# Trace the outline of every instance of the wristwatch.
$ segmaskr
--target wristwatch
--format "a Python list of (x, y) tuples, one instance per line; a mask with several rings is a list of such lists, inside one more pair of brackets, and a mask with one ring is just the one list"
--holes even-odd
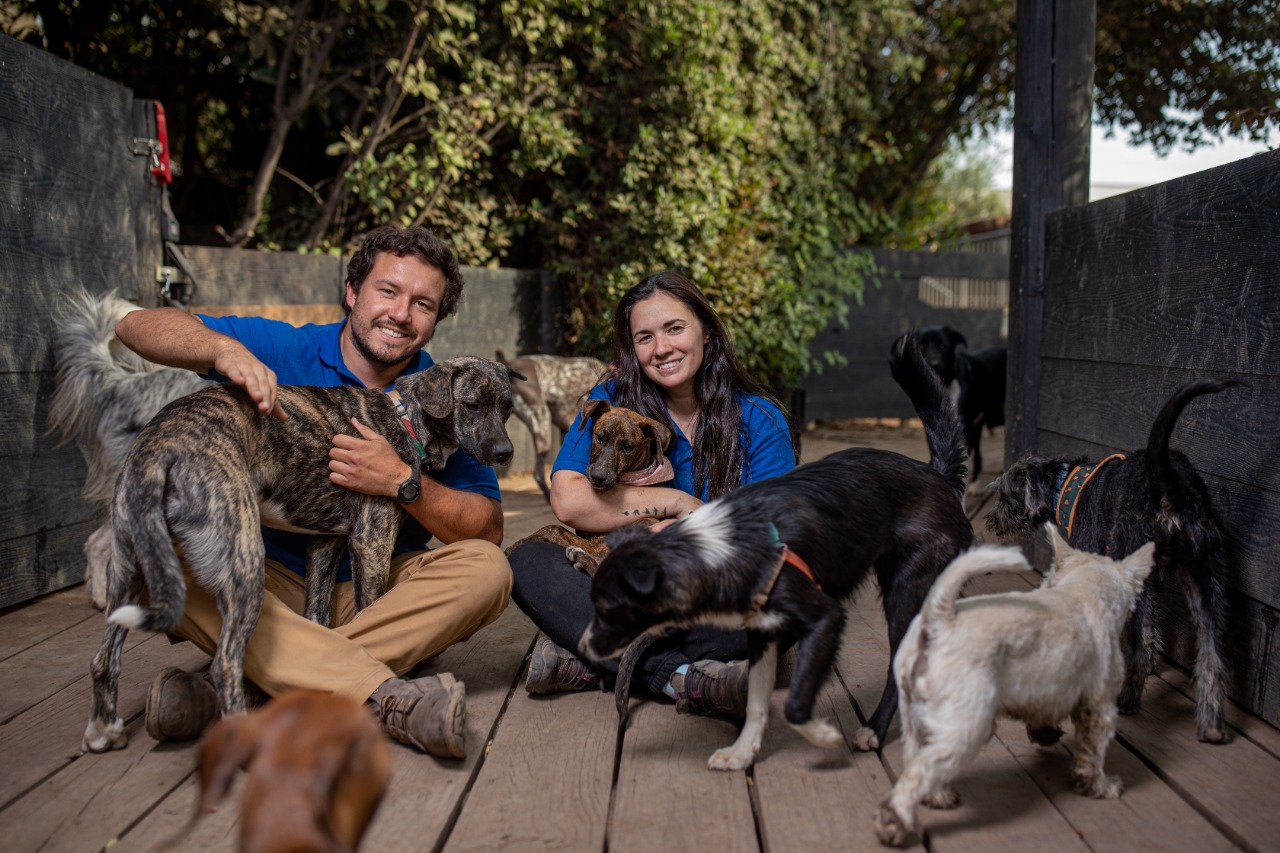
[(408, 479), (401, 483), (397, 491), (396, 498), (399, 502), (406, 504), (411, 503), (417, 500), (420, 494), (421, 489), (419, 477), (415, 474)]

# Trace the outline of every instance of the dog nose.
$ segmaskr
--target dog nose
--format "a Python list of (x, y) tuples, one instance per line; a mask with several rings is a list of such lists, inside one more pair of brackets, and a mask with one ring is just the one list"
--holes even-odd
[(497, 465), (505, 466), (510, 463), (513, 456), (513, 449), (511, 445), (507, 445), (504, 447), (495, 447), (494, 456)]

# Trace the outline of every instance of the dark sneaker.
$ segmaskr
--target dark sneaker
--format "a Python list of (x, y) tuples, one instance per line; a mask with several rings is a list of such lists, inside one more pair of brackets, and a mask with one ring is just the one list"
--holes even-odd
[(676, 695), (676, 709), (678, 713), (723, 716), (739, 720), (745, 719), (747, 700), (748, 664), (745, 660), (726, 663), (704, 660), (691, 663), (684, 674), (674, 674), (670, 680)]
[(576, 656), (556, 644), (543, 634), (534, 647), (525, 682), (526, 691), (531, 694), (540, 695), (560, 692), (602, 689), (602, 677)]
[(207, 670), (199, 672), (188, 672), (171, 666), (162, 671), (153, 682), (148, 692), (145, 713), (145, 726), (149, 736), (158, 741), (185, 741), (197, 739), (221, 715), (217, 692)]
[(370, 698), (375, 715), (388, 735), (400, 742), (436, 756), (465, 758), (465, 685), (447, 672), (442, 674), (411, 679), (391, 678), (383, 682)]

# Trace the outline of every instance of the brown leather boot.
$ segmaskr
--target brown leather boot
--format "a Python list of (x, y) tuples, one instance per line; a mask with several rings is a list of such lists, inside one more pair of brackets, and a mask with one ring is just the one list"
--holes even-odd
[(413, 679), (391, 678), (383, 682), (370, 698), (374, 713), (389, 736), (398, 741), (437, 756), (465, 758), (465, 685), (450, 674), (442, 674)]
[(220, 715), (218, 695), (207, 670), (199, 672), (187, 672), (175, 667), (168, 667), (158, 675), (149, 689), (145, 712), (145, 726), (149, 735), (157, 741), (184, 741), (197, 739)]

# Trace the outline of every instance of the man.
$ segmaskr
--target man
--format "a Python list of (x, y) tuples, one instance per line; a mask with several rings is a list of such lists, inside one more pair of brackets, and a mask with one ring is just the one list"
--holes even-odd
[[(357, 422), (360, 437), (336, 435), (330, 453), (330, 479), (336, 484), (367, 494), (395, 496), (409, 513), (397, 539), (387, 593), (356, 615), (348, 562), (344, 562), (335, 594), (331, 630), (304, 619), (305, 537), (266, 528), (266, 594), (263, 610), (246, 650), (245, 677), (271, 696), (295, 687), (332, 691), (368, 702), (390, 737), (439, 756), (464, 757), (465, 687), (449, 674), (404, 679), (416, 666), (496, 619), (507, 605), (512, 583), (510, 568), (499, 547), (504, 531), (496, 474), (460, 450), (451, 455), (444, 469), (418, 479), (381, 436)], [(344, 322), (300, 327), (261, 318), (193, 316), (172, 308), (139, 310), (126, 315), (117, 326), (117, 337), (145, 358), (244, 386), (261, 412), (287, 418), (276, 402), (276, 383), (323, 386), (350, 385), (388, 390), (398, 376), (426, 369), (434, 363), (424, 350), (439, 322), (454, 313), (464, 284), (450, 247), (427, 229), (384, 226), (369, 233), (349, 264), (343, 306), (348, 316)], [(206, 674), (167, 669), (159, 675), (148, 692), (146, 730), (158, 740), (194, 739), (218, 715), (218, 699)], [(213, 597), (189, 579), (185, 614), (178, 632), (212, 655), (222, 622)], [(432, 534), (445, 545), (426, 551)]]

